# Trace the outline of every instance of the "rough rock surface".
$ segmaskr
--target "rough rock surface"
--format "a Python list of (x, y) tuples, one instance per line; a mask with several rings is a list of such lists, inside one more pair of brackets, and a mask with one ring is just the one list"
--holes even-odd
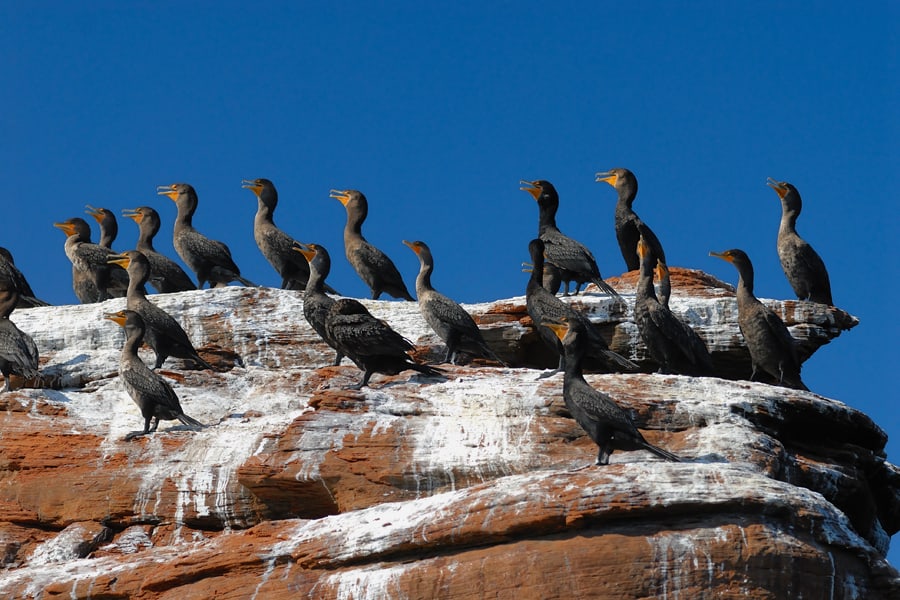
[[(900, 528), (900, 473), (884, 456), (885, 435), (867, 416), (843, 404), (811, 393), (740, 380), (750, 369), (736, 324), (736, 305), (728, 286), (696, 272), (673, 269), (672, 309), (688, 318), (706, 340), (725, 379), (650, 374), (588, 375), (588, 380), (629, 410), (649, 441), (683, 456), (685, 463), (664, 463), (645, 452), (615, 452), (608, 467), (592, 466), (597, 449), (564, 409), (561, 376), (538, 380), (535, 368), (556, 364), (532, 331), (522, 298), (468, 306), (510, 368), (446, 366), (446, 381), (406, 372), (394, 377), (374, 376), (370, 390), (344, 391), (361, 374), (348, 362), (331, 368), (332, 353), (305, 323), (297, 293), (273, 289), (227, 288), (151, 297), (178, 318), (207, 359), (223, 367), (222, 372), (197, 371), (172, 358), (160, 372), (171, 380), (186, 412), (209, 426), (197, 433), (165, 421), (156, 435), (124, 442), (143, 422), (114, 373), (123, 332), (101, 314), (121, 308), (121, 299), (98, 305), (38, 308), (14, 312), (13, 321), (34, 336), (42, 355), (45, 389), (24, 388), (0, 397), (0, 597), (5, 598), (518, 598), (785, 598), (900, 598), (900, 576), (884, 559), (891, 535)], [(856, 321), (838, 309), (797, 301), (772, 301), (809, 355)], [(600, 295), (568, 299), (586, 309), (616, 349), (653, 371), (628, 315)], [(370, 309), (416, 343), (421, 358), (438, 358), (443, 349), (410, 303), (365, 301)], [(631, 281), (611, 280), (627, 298)]]

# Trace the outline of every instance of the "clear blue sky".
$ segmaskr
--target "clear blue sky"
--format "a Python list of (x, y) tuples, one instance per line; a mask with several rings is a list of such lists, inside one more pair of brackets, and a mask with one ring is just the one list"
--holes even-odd
[[(154, 193), (156, 185), (184, 181), (194, 184), (201, 202), (194, 224), (207, 235), (227, 242), (245, 276), (265, 285), (281, 282), (255, 246), (251, 232), (256, 198), (241, 186), (241, 178), (270, 177), (281, 194), (275, 222), (301, 241), (322, 243), (334, 256), (331, 284), (346, 295), (367, 296), (367, 291), (342, 256), (343, 206), (327, 196), (330, 188), (360, 188), (370, 200), (366, 237), (390, 254), (412, 287), (418, 261), (401, 239), (423, 239), (436, 255), (435, 287), (463, 302), (483, 301), (523, 294), (526, 279), (519, 268), (538, 223), (535, 201), (519, 189), (519, 179), (550, 179), (561, 193), (560, 227), (593, 249), (605, 277), (625, 269), (613, 233), (614, 190), (594, 181), (594, 172), (624, 165), (641, 181), (635, 209), (657, 231), (672, 265), (704, 269), (729, 282), (737, 281), (733, 267), (706, 254), (738, 246), (752, 257), (760, 297), (792, 298), (774, 247), (781, 207), (765, 177), (793, 182), (805, 200), (798, 230), (822, 255), (830, 271), (836, 303), (862, 321), (805, 363), (804, 378), (811, 389), (865, 411), (889, 432), (889, 459), (900, 457), (900, 421), (896, 386), (887, 382), (898, 358), (896, 243), (898, 229), (900, 106), (898, 63), (900, 3), (818, 2), (570, 3), (565, 10), (546, 8), (547, 2), (253, 3), (131, 3), (4, 2), (0, 8), (0, 52), (4, 85), (0, 95), (0, 163), (6, 183), (1, 244), (9, 248), (39, 296), (54, 303), (74, 303), (63, 235), (51, 222), (81, 215), (85, 204), (120, 209), (155, 205), (165, 222), (156, 247), (170, 255), (174, 203)], [(133, 222), (121, 218), (118, 250), (130, 248), (137, 236)]]

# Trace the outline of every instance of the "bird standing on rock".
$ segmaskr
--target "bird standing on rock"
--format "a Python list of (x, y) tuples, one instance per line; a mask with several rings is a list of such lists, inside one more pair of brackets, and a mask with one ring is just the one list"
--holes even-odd
[(621, 299), (618, 293), (602, 279), (596, 261), (591, 253), (584, 245), (561, 233), (556, 224), (556, 215), (559, 204), (559, 196), (554, 186), (546, 180), (526, 181), (519, 182), (525, 187), (520, 188), (533, 196), (539, 207), (539, 221), (538, 236), (544, 244), (544, 253), (547, 261), (558, 269), (560, 279), (565, 285), (564, 295), (569, 295), (569, 282), (575, 282), (575, 295), (577, 295), (582, 284), (588, 282), (594, 283), (600, 290), (616, 298)]
[(193, 227), (192, 220), (198, 205), (198, 197), (193, 187), (185, 182), (157, 187), (157, 193), (168, 197), (177, 204), (177, 213), (173, 233), (173, 241), (176, 251), (187, 266), (194, 271), (198, 279), (198, 288), (202, 288), (207, 281), (211, 287), (225, 286), (232, 281), (238, 281), (246, 286), (257, 287), (253, 283), (240, 275), (240, 271), (232, 258), (229, 248), (222, 242), (207, 238)]
[(15, 289), (19, 296), (17, 308), (28, 308), (42, 306), (48, 306), (48, 303), (35, 297), (33, 290), (25, 277), (18, 268), (14, 265), (14, 259), (10, 251), (4, 247), (0, 247), (0, 278), (6, 278)]
[(32, 338), (17, 327), (9, 318), (19, 301), (19, 292), (15, 283), (0, 275), (0, 372), (5, 380), (4, 391), (8, 392), (12, 390), (10, 378), (12, 373), (28, 379), (39, 377), (39, 355), (38, 350)]
[(363, 237), (361, 229), (369, 211), (366, 197), (358, 190), (331, 190), (330, 196), (340, 201), (346, 209), (347, 219), (344, 230), (344, 243), (346, 257), (361, 278), (371, 290), (373, 299), (378, 299), (384, 291), (392, 297), (415, 301), (410, 294), (397, 268), (388, 256), (370, 243)]
[(148, 283), (160, 293), (168, 293), (195, 290), (196, 286), (182, 268), (168, 257), (156, 251), (153, 245), (153, 240), (160, 228), (161, 222), (159, 215), (154, 208), (146, 206), (141, 206), (134, 209), (125, 209), (122, 215), (132, 220), (138, 225), (139, 233), (136, 249), (146, 257), (150, 264), (151, 272)]
[(128, 284), (127, 274), (117, 266), (107, 264), (107, 258), (115, 253), (110, 249), (91, 242), (90, 226), (83, 218), (77, 217), (52, 224), (63, 231), (67, 237), (64, 248), (66, 254), (73, 266), (73, 290), (81, 303), (101, 302), (112, 297), (124, 297)]
[(338, 344), (329, 336), (326, 325), (326, 318), (329, 310), (336, 301), (325, 293), (325, 286), (324, 282), (330, 272), (330, 255), (324, 247), (317, 244), (301, 244), (295, 241), (293, 250), (303, 255), (309, 266), (309, 277), (304, 294), (303, 303), (304, 316), (309, 324), (328, 345), (335, 349), (337, 353), (332, 366), (340, 365), (343, 356)]
[(563, 388), (564, 401), (570, 413), (598, 446), (597, 465), (607, 465), (613, 449), (628, 450), (647, 450), (668, 461), (681, 462), (679, 457), (646, 441), (628, 414), (607, 395), (591, 387), (583, 377), (582, 362), (587, 347), (586, 332), (582, 324), (577, 320), (562, 317), (557, 321), (545, 321), (544, 326), (550, 328), (561, 341), (566, 355), (566, 363)]
[[(258, 199), (258, 206), (254, 221), (254, 238), (262, 254), (282, 278), (282, 289), (305, 290), (310, 276), (308, 262), (292, 249), (296, 241), (274, 224), (274, 213), (278, 203), (278, 193), (273, 183), (269, 179), (258, 178), (251, 180), (243, 180), (242, 187), (251, 190)], [(333, 289), (327, 288), (329, 292), (336, 293)]]
[(751, 357), (752, 369), (750, 380), (754, 380), (758, 370), (762, 370), (775, 378), (778, 384), (801, 390), (808, 390), (800, 378), (801, 364), (797, 352), (795, 341), (782, 320), (754, 296), (754, 275), (752, 263), (746, 253), (739, 249), (731, 249), (721, 253), (710, 252), (710, 256), (715, 256), (733, 264), (738, 269), (739, 279), (737, 290), (738, 316), (739, 326)]
[(137, 354), (143, 340), (145, 329), (143, 320), (136, 311), (125, 310), (114, 313), (107, 313), (103, 317), (116, 323), (125, 329), (126, 339), (121, 352), (119, 367), (119, 375), (127, 392), (140, 409), (144, 420), (144, 430), (131, 432), (125, 437), (126, 441), (155, 432), (161, 419), (168, 420), (178, 420), (187, 427), (197, 430), (203, 427), (202, 423), (184, 414), (177, 395), (169, 384), (146, 366)]
[(126, 269), (130, 280), (126, 298), (128, 309), (140, 315), (144, 326), (143, 336), (156, 355), (155, 369), (160, 368), (168, 356), (190, 360), (205, 369), (215, 370), (212, 366), (199, 356), (187, 334), (178, 322), (164, 310), (147, 300), (145, 286), (150, 274), (150, 263), (138, 250), (131, 250), (118, 255), (112, 255), (109, 259), (110, 264), (116, 264)]
[(635, 251), (639, 237), (643, 236), (656, 258), (666, 265), (666, 257), (659, 239), (634, 211), (632, 206), (638, 190), (638, 183), (636, 178), (630, 170), (623, 168), (615, 168), (608, 171), (597, 173), (595, 181), (608, 183), (616, 190), (618, 198), (615, 210), (615, 228), (617, 241), (628, 271), (640, 270), (640, 260)]
[(442, 370), (417, 363), (406, 353), (414, 349), (413, 344), (394, 330), (386, 323), (372, 316), (366, 308), (357, 300), (349, 298), (340, 298), (329, 308), (326, 318), (326, 334), (337, 344), (339, 352), (353, 360), (364, 372), (362, 380), (349, 389), (360, 389), (368, 384), (371, 375), (376, 372), (392, 375), (411, 369), (430, 377), (443, 377)]
[(456, 364), (457, 355), (461, 352), (496, 361), (505, 366), (505, 364), (487, 344), (471, 315), (457, 303), (434, 289), (431, 283), (431, 276), (434, 266), (432, 254), (429, 247), (422, 241), (407, 241), (402, 241), (416, 254), (420, 262), (420, 269), (416, 281), (416, 290), (420, 312), (429, 325), (448, 347), (444, 361)]
[(802, 202), (799, 192), (792, 184), (768, 178), (767, 184), (779, 195), (782, 206), (782, 214), (777, 239), (777, 250), (783, 270), (798, 299), (821, 303), (831, 306), (833, 302), (829, 276), (823, 260), (808, 242), (802, 239), (796, 231), (796, 222), (802, 209)]

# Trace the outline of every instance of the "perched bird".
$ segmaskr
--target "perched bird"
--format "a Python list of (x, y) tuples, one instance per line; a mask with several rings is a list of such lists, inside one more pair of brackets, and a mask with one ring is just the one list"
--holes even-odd
[(86, 204), (86, 213), (92, 216), (98, 223), (100, 230), (100, 239), (97, 245), (110, 249), (116, 238), (118, 233), (118, 226), (116, 218), (113, 212), (106, 208), (96, 208)]
[(782, 385), (797, 389), (808, 390), (800, 376), (801, 366), (795, 342), (784, 323), (779, 317), (754, 296), (754, 274), (752, 264), (746, 253), (738, 249), (732, 249), (721, 253), (710, 252), (710, 256), (715, 256), (733, 264), (739, 272), (739, 280), (737, 290), (738, 318), (740, 330), (744, 338), (751, 357), (752, 367), (751, 382), (759, 369), (773, 376)]
[(67, 235), (65, 251), (73, 266), (73, 290), (81, 303), (90, 303), (103, 301), (112, 297), (124, 297), (128, 284), (127, 274), (117, 266), (107, 264), (107, 258), (115, 253), (108, 248), (90, 242), (90, 226), (82, 219), (77, 217), (53, 224)]
[(337, 352), (333, 365), (338, 366), (344, 357), (338, 345), (329, 335), (326, 325), (326, 317), (335, 300), (326, 294), (324, 282), (330, 272), (330, 255), (324, 247), (316, 244), (302, 244), (294, 242), (293, 250), (302, 254), (308, 263), (309, 269), (309, 278), (304, 292), (303, 307), (304, 316), (309, 324), (324, 341)]
[(402, 241), (417, 255), (421, 267), (416, 280), (416, 293), (421, 314), (432, 329), (446, 343), (447, 351), (443, 362), (455, 363), (460, 352), (483, 358), (488, 358), (506, 366), (486, 343), (474, 320), (458, 303), (435, 290), (430, 282), (434, 266), (432, 254), (429, 247), (422, 241), (411, 241)]
[[(139, 314), (128, 309), (114, 313), (108, 313), (103, 316), (125, 328), (126, 340), (122, 349), (119, 366), (119, 375), (129, 395), (138, 406), (144, 419), (144, 430), (131, 432), (125, 437), (125, 441), (155, 432), (161, 419), (170, 420), (176, 419), (189, 428), (199, 429), (204, 426), (198, 421), (184, 414), (177, 395), (168, 383), (144, 364), (137, 353), (143, 339), (145, 330), (144, 322)], [(154, 422), (151, 428), (151, 418)]]
[(561, 233), (556, 224), (555, 218), (559, 203), (558, 193), (553, 185), (546, 180), (524, 181), (519, 182), (524, 185), (521, 189), (531, 194), (539, 204), (539, 223), (538, 236), (544, 243), (546, 260), (559, 270), (559, 277), (565, 285), (564, 295), (569, 295), (569, 284), (574, 281), (576, 296), (582, 284), (588, 282), (594, 283), (600, 290), (619, 299), (619, 294), (602, 279), (596, 261), (591, 253), (585, 246)]
[(640, 260), (635, 251), (638, 242), (638, 238), (643, 235), (653, 254), (666, 265), (666, 257), (660, 241), (650, 228), (646, 225), (634, 211), (632, 206), (638, 190), (638, 183), (636, 178), (630, 170), (623, 168), (615, 168), (608, 171), (596, 173), (596, 182), (606, 182), (616, 190), (618, 199), (615, 210), (615, 228), (617, 240), (628, 271), (638, 270), (640, 266)]
[(209, 281), (210, 287), (226, 286), (230, 281), (238, 281), (246, 286), (256, 287), (253, 283), (240, 275), (240, 271), (232, 258), (229, 248), (222, 242), (209, 239), (197, 231), (192, 225), (192, 219), (198, 204), (198, 197), (193, 187), (185, 183), (158, 186), (157, 194), (167, 196), (176, 203), (177, 213), (173, 233), (173, 241), (176, 251), (187, 266), (194, 271), (198, 278), (198, 288), (202, 288), (205, 283)]
[(372, 291), (372, 299), (378, 299), (384, 291), (394, 298), (402, 298), (408, 301), (415, 301), (407, 289), (397, 268), (388, 256), (370, 243), (363, 237), (361, 227), (367, 216), (368, 208), (367, 199), (361, 192), (354, 190), (331, 190), (330, 196), (340, 201), (346, 209), (347, 219), (344, 231), (344, 242), (346, 257), (358, 274)]
[(714, 370), (709, 352), (704, 342), (690, 326), (682, 321), (657, 299), (653, 284), (654, 273), (659, 263), (644, 237), (640, 235), (637, 247), (637, 254), (641, 259), (640, 274), (636, 289), (634, 312), (635, 323), (651, 357), (660, 365), (659, 373), (677, 373), (701, 376), (711, 376)]
[(147, 299), (145, 286), (150, 274), (150, 263), (138, 250), (131, 250), (118, 255), (109, 256), (109, 261), (126, 269), (130, 280), (126, 298), (126, 308), (139, 314), (144, 324), (144, 338), (156, 355), (154, 369), (160, 368), (168, 356), (190, 360), (205, 369), (215, 370), (212, 366), (199, 356), (188, 336), (178, 322), (165, 311)]
[(0, 372), (3, 376), (5, 382), (4, 391), (9, 392), (11, 388), (10, 375), (15, 374), (28, 379), (38, 377), (39, 352), (32, 338), (17, 327), (9, 318), (19, 300), (19, 292), (15, 283), (7, 278), (0, 275)]
[(828, 272), (822, 259), (810, 245), (798, 235), (795, 227), (802, 208), (802, 202), (799, 192), (792, 184), (768, 178), (767, 184), (778, 194), (782, 205), (782, 214), (777, 239), (777, 250), (783, 270), (798, 299), (833, 305), (832, 294)]
[(151, 269), (150, 277), (148, 283), (160, 293), (168, 293), (195, 290), (196, 286), (185, 271), (174, 261), (154, 249), (153, 240), (161, 227), (161, 220), (156, 210), (147, 206), (141, 206), (134, 209), (126, 209), (122, 215), (131, 219), (139, 226), (139, 235), (136, 247), (149, 261)]
[(597, 465), (607, 465), (613, 450), (647, 450), (668, 461), (681, 462), (680, 457), (647, 442), (638, 430), (630, 416), (607, 395), (591, 387), (583, 377), (582, 363), (587, 347), (586, 332), (582, 324), (577, 320), (562, 317), (559, 322), (545, 321), (544, 326), (550, 328), (561, 341), (566, 355), (566, 364), (563, 390), (564, 400), (567, 408), (578, 423), (598, 446)]
[(48, 303), (37, 298), (25, 277), (15, 265), (13, 257), (10, 251), (4, 247), (0, 247), (0, 278), (6, 278), (15, 289), (19, 296), (17, 308), (27, 308), (43, 306), (48, 306)]
[[(296, 241), (276, 226), (273, 219), (278, 200), (277, 190), (269, 179), (258, 178), (253, 180), (243, 180), (242, 187), (251, 190), (258, 199), (258, 206), (254, 221), (254, 238), (261, 252), (282, 278), (282, 289), (305, 290), (310, 276), (308, 262), (292, 249)], [(325, 290), (331, 293), (338, 293), (326, 285)]]
[(442, 377), (442, 370), (417, 363), (406, 354), (414, 348), (411, 342), (396, 332), (386, 323), (373, 317), (365, 307), (355, 299), (340, 298), (330, 307), (326, 316), (326, 333), (337, 344), (339, 352), (353, 360), (364, 372), (362, 381), (349, 389), (360, 389), (367, 385), (372, 374), (376, 372), (392, 375), (411, 369), (430, 377)]
[(540, 378), (548, 377), (560, 372), (564, 372), (566, 367), (566, 355), (558, 337), (542, 325), (547, 320), (554, 321), (564, 317), (574, 321), (578, 321), (583, 325), (590, 355), (599, 359), (606, 369), (614, 372), (635, 371), (639, 369), (638, 365), (610, 350), (604, 339), (585, 316), (561, 300), (542, 285), (544, 265), (544, 243), (539, 239), (534, 239), (529, 244), (529, 251), (533, 267), (526, 288), (526, 309), (534, 324), (535, 329), (541, 338), (559, 354), (559, 364), (557, 369), (542, 374)]

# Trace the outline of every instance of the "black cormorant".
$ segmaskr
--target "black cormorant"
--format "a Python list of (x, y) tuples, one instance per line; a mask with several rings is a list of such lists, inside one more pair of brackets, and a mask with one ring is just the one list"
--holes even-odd
[(442, 377), (442, 370), (417, 363), (406, 353), (414, 349), (413, 344), (395, 331), (386, 323), (372, 316), (366, 308), (357, 300), (349, 298), (340, 298), (330, 307), (326, 316), (326, 330), (329, 337), (337, 344), (339, 351), (355, 362), (364, 372), (362, 380), (350, 389), (360, 389), (368, 384), (371, 375), (376, 372), (392, 375), (411, 369), (431, 377)]
[(797, 389), (808, 390), (800, 377), (801, 365), (794, 340), (784, 323), (777, 315), (756, 298), (753, 292), (754, 282), (754, 275), (752, 263), (746, 253), (738, 249), (732, 249), (721, 253), (710, 252), (710, 256), (715, 256), (733, 264), (739, 272), (737, 295), (739, 327), (744, 338), (751, 357), (752, 367), (751, 382), (760, 369), (771, 375), (782, 385)]
[(150, 277), (148, 283), (160, 293), (168, 293), (195, 290), (196, 286), (185, 271), (175, 262), (166, 256), (156, 251), (153, 245), (153, 240), (160, 228), (161, 222), (159, 215), (154, 208), (146, 206), (141, 206), (132, 210), (126, 209), (122, 215), (136, 222), (139, 228), (139, 236), (136, 247), (149, 261), (151, 269)]
[(87, 222), (78, 217), (53, 224), (67, 235), (65, 251), (73, 266), (73, 289), (80, 302), (85, 303), (99, 302), (114, 297), (124, 297), (128, 286), (128, 276), (120, 267), (107, 264), (107, 258), (115, 253), (110, 249), (90, 242), (90, 228)]
[(531, 194), (539, 205), (539, 221), (538, 236), (545, 245), (544, 253), (547, 261), (557, 267), (561, 281), (565, 284), (565, 295), (569, 295), (569, 283), (574, 281), (576, 296), (582, 284), (588, 282), (594, 283), (601, 291), (620, 299), (619, 294), (602, 279), (596, 261), (591, 253), (585, 246), (561, 233), (556, 224), (555, 218), (559, 203), (558, 193), (550, 182), (544, 180), (524, 181), (519, 182), (527, 187), (520, 188)]
[(173, 243), (176, 251), (187, 266), (193, 270), (198, 278), (198, 287), (202, 288), (205, 283), (209, 281), (210, 287), (226, 286), (230, 281), (238, 281), (246, 286), (255, 287), (255, 284), (240, 275), (240, 271), (232, 258), (229, 248), (222, 242), (205, 237), (192, 226), (192, 219), (198, 205), (198, 197), (193, 187), (185, 183), (158, 186), (158, 195), (165, 195), (176, 203), (177, 213), (173, 233)]
[(529, 244), (529, 251), (533, 267), (526, 288), (526, 309), (533, 322), (536, 331), (545, 342), (558, 353), (559, 359), (558, 369), (541, 374), (541, 378), (548, 377), (565, 370), (566, 357), (559, 339), (549, 330), (541, 326), (545, 320), (557, 320), (562, 317), (580, 321), (584, 326), (588, 338), (590, 355), (601, 360), (607, 370), (617, 372), (638, 370), (639, 366), (610, 350), (604, 339), (585, 316), (547, 290), (542, 284), (544, 265), (544, 243), (539, 239), (534, 239)]
[(782, 214), (777, 239), (777, 250), (785, 275), (798, 298), (828, 305), (833, 305), (832, 294), (828, 272), (823, 261), (811, 245), (799, 236), (795, 227), (802, 208), (802, 202), (799, 192), (792, 184), (768, 178), (768, 184), (778, 194), (782, 205)]
[(38, 377), (39, 354), (38, 350), (32, 338), (21, 330), (8, 318), (16, 307), (19, 300), (19, 293), (15, 283), (0, 275), (0, 372), (5, 380), (4, 391), (11, 392), (11, 373), (27, 379)]
[(654, 269), (659, 263), (645, 239), (641, 235), (637, 245), (637, 254), (641, 259), (640, 274), (636, 289), (634, 312), (635, 323), (651, 357), (660, 365), (659, 372), (703, 376), (711, 376), (714, 371), (711, 358), (705, 344), (693, 329), (675, 315), (657, 299), (653, 284)]
[(355, 190), (331, 190), (330, 196), (340, 201), (346, 209), (347, 219), (344, 231), (344, 242), (346, 257), (358, 274), (372, 291), (372, 299), (377, 299), (384, 292), (395, 298), (402, 298), (408, 301), (415, 301), (409, 292), (397, 268), (388, 256), (365, 239), (362, 234), (361, 227), (367, 216), (368, 208), (366, 197), (360, 192)]
[(435, 290), (431, 283), (431, 276), (434, 266), (432, 254), (427, 244), (421, 241), (402, 241), (417, 255), (421, 267), (416, 280), (416, 293), (421, 314), (429, 325), (448, 347), (444, 361), (454, 364), (460, 352), (495, 361), (505, 366), (505, 364), (488, 345), (472, 317), (455, 301)]
[(326, 317), (335, 300), (326, 294), (324, 282), (330, 272), (330, 255), (324, 247), (317, 244), (301, 244), (295, 241), (293, 250), (302, 254), (309, 266), (309, 278), (304, 292), (303, 305), (304, 316), (309, 324), (324, 341), (337, 352), (333, 365), (338, 366), (344, 357), (337, 343), (331, 339), (326, 326)]
[(48, 306), (48, 303), (36, 298), (32, 289), (25, 277), (15, 265), (13, 257), (10, 251), (4, 247), (0, 247), (0, 277), (7, 279), (15, 289), (19, 296), (17, 308), (27, 308), (43, 306)]
[(584, 378), (581, 365), (588, 345), (585, 329), (579, 321), (562, 317), (559, 322), (545, 321), (544, 326), (550, 328), (561, 341), (566, 354), (566, 362), (563, 393), (566, 406), (574, 418), (598, 446), (597, 465), (607, 465), (613, 450), (647, 450), (668, 461), (681, 462), (680, 457), (647, 442), (638, 430), (630, 416), (606, 394), (597, 390), (589, 385)]
[(200, 422), (184, 414), (177, 395), (167, 382), (147, 367), (139, 357), (137, 352), (144, 338), (144, 322), (136, 311), (124, 310), (113, 313), (108, 313), (103, 316), (125, 328), (126, 339), (121, 354), (119, 366), (119, 375), (127, 392), (140, 409), (144, 420), (144, 430), (131, 432), (125, 437), (125, 441), (157, 431), (160, 420), (178, 420), (187, 427), (195, 430), (204, 427)]
[(665, 254), (659, 239), (631, 208), (638, 190), (638, 183), (636, 178), (630, 170), (623, 168), (615, 168), (608, 171), (596, 173), (596, 181), (607, 183), (617, 190), (618, 199), (615, 210), (615, 230), (621, 253), (629, 271), (639, 270), (640, 266), (640, 260), (635, 251), (639, 237), (643, 235), (653, 254), (665, 264), (666, 260)]
[(130, 280), (126, 298), (126, 308), (139, 314), (145, 326), (144, 338), (156, 355), (154, 369), (160, 368), (168, 356), (172, 356), (193, 361), (204, 369), (216, 370), (199, 356), (187, 334), (176, 320), (165, 311), (147, 299), (145, 285), (150, 274), (149, 261), (136, 249), (117, 255), (110, 256), (109, 261), (126, 269)]

